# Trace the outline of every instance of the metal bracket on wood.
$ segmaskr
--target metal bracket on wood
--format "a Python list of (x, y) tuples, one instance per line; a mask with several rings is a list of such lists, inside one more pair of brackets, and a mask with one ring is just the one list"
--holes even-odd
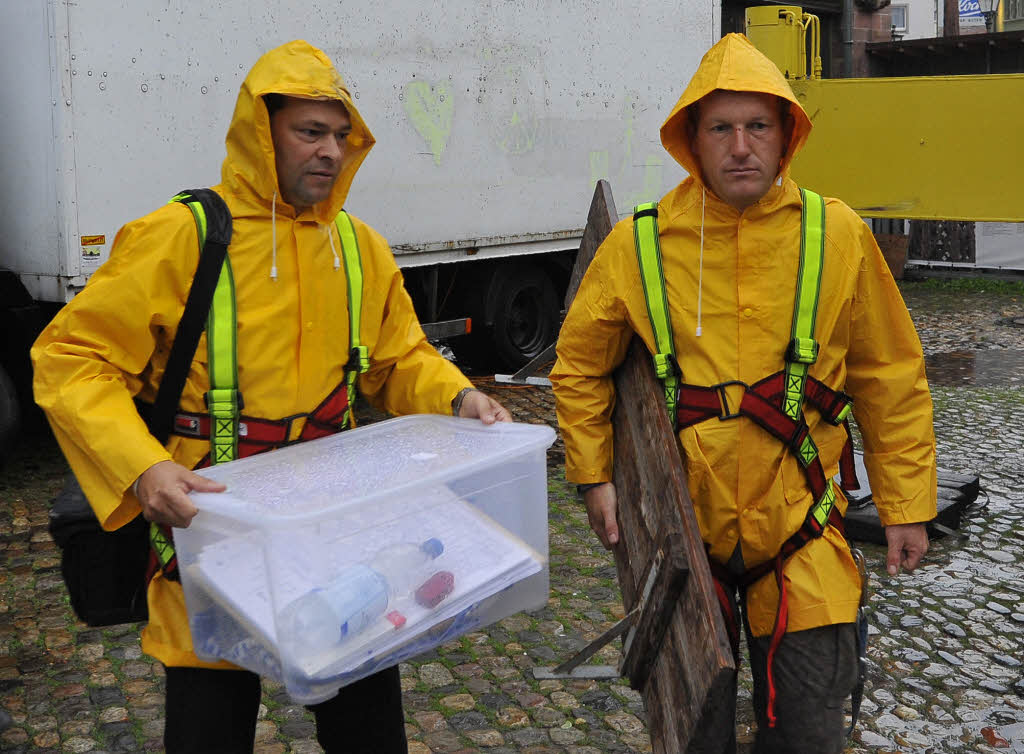
[(459, 319), (435, 322), (422, 323), (421, 326), (427, 339), (433, 341), (465, 334), (469, 332), (471, 324), (469, 318), (459, 318)]
[(554, 668), (546, 667), (533, 667), (534, 679), (541, 680), (582, 678), (597, 680), (604, 680), (618, 678), (620, 674), (618, 668), (611, 666), (579, 666), (607, 644), (631, 628), (634, 616), (638, 613), (639, 608), (632, 611), (597, 638), (566, 661)]
[[(664, 539), (653, 560), (648, 566), (643, 589), (636, 607), (614, 625), (568, 660), (555, 668), (537, 667), (533, 669), (534, 677), (539, 680), (583, 678), (592, 679), (610, 679), (622, 676), (628, 677), (633, 688), (641, 690), (649, 677), (650, 669), (657, 657), (677, 603), (686, 583), (689, 570), (681, 550), (680, 535), (669, 535)], [(606, 666), (579, 666), (603, 647), (622, 634), (626, 634), (623, 644), (622, 658), (618, 667)]]
[(538, 370), (546, 364), (553, 361), (556, 355), (554, 342), (512, 375), (502, 374), (494, 374), (495, 383), (526, 385), (534, 385), (550, 387), (551, 383), (548, 378), (535, 376)]

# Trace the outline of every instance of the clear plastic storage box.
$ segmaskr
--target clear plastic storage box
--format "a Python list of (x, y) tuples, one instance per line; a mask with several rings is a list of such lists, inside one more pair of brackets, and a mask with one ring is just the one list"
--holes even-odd
[(225, 493), (192, 493), (199, 512), (188, 529), (175, 529), (175, 540), (195, 650), (202, 659), (221, 658), (284, 683), (294, 700), (308, 705), (328, 698), (344, 685), (521, 610), (542, 607), (548, 596), (547, 494), (545, 452), (555, 438), (548, 426), (504, 423), (485, 427), (480, 421), (428, 415), (397, 418), (203, 470), (200, 474), (228, 485)]

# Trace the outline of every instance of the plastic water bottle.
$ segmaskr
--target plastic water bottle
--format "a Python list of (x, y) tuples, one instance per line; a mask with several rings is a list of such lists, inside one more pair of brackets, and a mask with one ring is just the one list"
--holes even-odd
[(443, 552), (443, 545), (438, 539), (429, 539), (421, 544), (403, 543), (384, 548), (378, 552), (370, 564), (359, 564), (346, 568), (328, 586), (314, 589), (287, 605), (282, 612), (279, 623), (282, 628), (282, 639), (303, 653), (321, 652), (359, 633), (385, 613), (390, 602), (409, 593), (429, 576), (425, 567)]

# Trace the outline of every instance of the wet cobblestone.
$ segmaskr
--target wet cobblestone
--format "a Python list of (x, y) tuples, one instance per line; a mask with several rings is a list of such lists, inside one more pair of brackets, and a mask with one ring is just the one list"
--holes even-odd
[[(1012, 323), (1024, 315), (1021, 295), (945, 292), (910, 283), (902, 288), (926, 351), (935, 404), (939, 461), (943, 469), (981, 473), (985, 504), (969, 512), (958, 534), (934, 541), (924, 566), (914, 575), (884, 576), (882, 547), (862, 545), (873, 575), (873, 620), (868, 683), (858, 725), (847, 753), (911, 751), (946, 752), (1024, 752), (1024, 502), (1019, 487), (1024, 471), (1024, 433), (1019, 418), (1024, 408), (1024, 329)], [(642, 700), (624, 681), (535, 681), (532, 666), (559, 662), (623, 615), (612, 559), (591, 535), (584, 512), (562, 472), (563, 452), (560, 440), (549, 453), (551, 592), (548, 604), (536, 613), (515, 615), (400, 666), (411, 754), (438, 752), (556, 753), (651, 752)], [(60, 486), (64, 465), (51, 440), (29, 438), (0, 478), (0, 706), (12, 715), (13, 725), (0, 735), (0, 752), (111, 752), (160, 751), (163, 726), (163, 673), (160, 665), (141, 653), (135, 626), (92, 630), (74, 621), (60, 577), (59, 556), (46, 531), (48, 503)], [(318, 753), (311, 717), (274, 683), (265, 682), (255, 751)], [(553, 400), (547, 389), (502, 386), (478, 377), (478, 386), (500, 398), (519, 420), (555, 424)], [(742, 671), (738, 734), (742, 753), (754, 739), (749, 703), (750, 673)], [(616, 664), (619, 642), (599, 652), (593, 663)]]

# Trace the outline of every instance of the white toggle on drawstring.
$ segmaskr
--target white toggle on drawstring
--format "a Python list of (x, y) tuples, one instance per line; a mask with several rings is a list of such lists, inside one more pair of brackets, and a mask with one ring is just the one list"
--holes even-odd
[(334, 261), (334, 270), (340, 269), (340, 261), (334, 244), (331, 223), (327, 223), (326, 226), (327, 232)]
[(702, 186), (702, 205), (699, 262), (698, 291), (697, 310), (697, 322), (695, 332), (695, 337), (701, 337), (702, 333), (702, 280), (703, 262), (704, 240), (705, 207), (706, 205), (706, 191)]
[(270, 274), (270, 280), (277, 281), (276, 254), (276, 191), (275, 191), (272, 198), (272, 264)]

